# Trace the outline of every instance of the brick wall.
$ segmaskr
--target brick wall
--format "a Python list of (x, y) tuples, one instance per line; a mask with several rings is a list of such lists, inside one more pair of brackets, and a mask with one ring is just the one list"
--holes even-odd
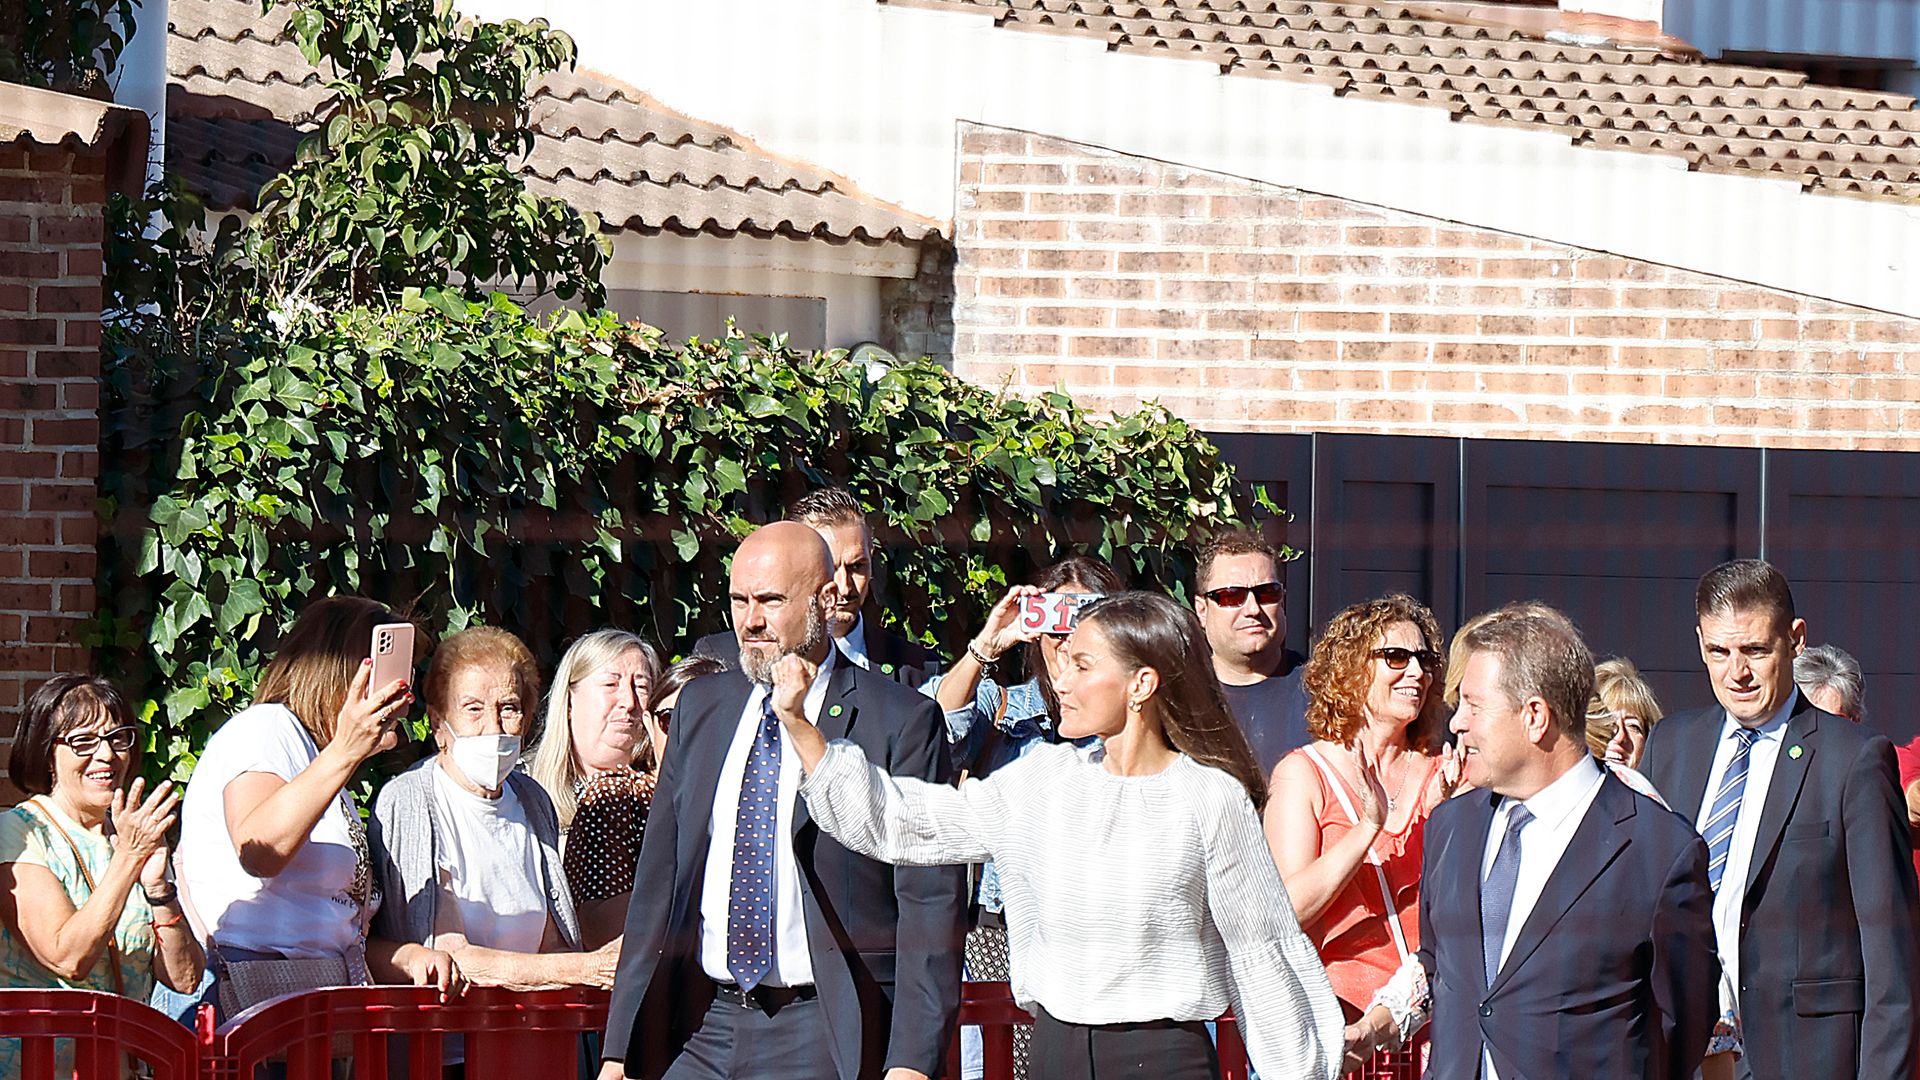
[(953, 362), (955, 250), (951, 244), (936, 234), (922, 241), (916, 277), (908, 279), (883, 279), (881, 284), (882, 328), (879, 343), (906, 361), (926, 356), (949, 366)]
[(1331, 431), (1839, 448), (1920, 449), (1920, 322), (1686, 271), (1181, 167), (1027, 133), (970, 125), (963, 133), (956, 225), (955, 366), (964, 378), (1032, 393), (1061, 384), (1091, 407), (1122, 409), (1155, 397), (1194, 422), (1216, 430)]
[(95, 609), (96, 519), (102, 249), (106, 162), (103, 157), (18, 143), (0, 147), (0, 738), (11, 738), (24, 694), (52, 673), (85, 669), (90, 659), (77, 631)]

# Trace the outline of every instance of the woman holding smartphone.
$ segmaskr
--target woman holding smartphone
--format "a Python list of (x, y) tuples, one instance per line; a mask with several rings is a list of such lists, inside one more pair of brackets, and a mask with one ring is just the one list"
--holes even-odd
[(1049, 744), (957, 788), (888, 776), (848, 743), (829, 746), (800, 710), (812, 674), (803, 658), (788, 656), (776, 671), (773, 707), (808, 776), (800, 789), (815, 822), (841, 843), (874, 859), (918, 866), (993, 859), (1006, 895), (1014, 997), (1036, 1017), (1031, 1071), (1050, 1080), (1132, 1075), (1181, 1080), (1217, 1077), (1220, 1066), (1204, 1023), (1233, 1007), (1254, 1067), (1265, 1076), (1327, 1079), (1339, 1073), (1343, 1052), (1341, 1010), (1311, 943), (1303, 934), (1262, 837), (1257, 809), (1265, 800), (1265, 781), (1214, 680), (1208, 649), (1195, 615), (1164, 596), (1134, 591), (1083, 607), (1055, 684), (1064, 739), (1098, 738), (1091, 746)]
[(198, 760), (184, 797), (178, 871), (183, 891), (207, 941), (222, 1021), (265, 998), (307, 987), (401, 980), (453, 991), (459, 975), (447, 954), (415, 945), (388, 946), (368, 955), (366, 931), (378, 902), (362, 820), (347, 786), (365, 759), (396, 744), (396, 730), (413, 698), (405, 678), (392, 678), (372, 687), (374, 628), (399, 621), (382, 606), (364, 598), (335, 596), (307, 607), (264, 672), (253, 704), (228, 720), (212, 737)]

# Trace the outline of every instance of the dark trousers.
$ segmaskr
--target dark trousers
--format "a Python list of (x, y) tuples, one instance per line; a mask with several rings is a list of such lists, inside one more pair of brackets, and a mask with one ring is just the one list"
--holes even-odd
[(1125, 1077), (1140, 1080), (1218, 1080), (1220, 1068), (1217, 1054), (1204, 1023), (1167, 1021), (1091, 1026), (1064, 1022), (1039, 1009), (1036, 1019), (1031, 1056), (1031, 1075), (1046, 1080), (1118, 1080)]
[(771, 1013), (716, 998), (686, 1045), (665, 1074), (664, 1080), (835, 1080), (838, 1074), (829, 1048), (830, 1033), (818, 998), (791, 1002)]

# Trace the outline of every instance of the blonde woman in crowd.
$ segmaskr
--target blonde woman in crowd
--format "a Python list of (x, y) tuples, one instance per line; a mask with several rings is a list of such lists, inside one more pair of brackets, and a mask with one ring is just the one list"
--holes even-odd
[(621, 934), (646, 820), (654, 794), (655, 774), (636, 767), (636, 761), (650, 752), (645, 718), (659, 670), (658, 653), (645, 639), (624, 630), (603, 629), (581, 636), (561, 657), (547, 701), (542, 733), (529, 767), (552, 801), (562, 835), (562, 859), (568, 887), (579, 912), (583, 946), (596, 950)]

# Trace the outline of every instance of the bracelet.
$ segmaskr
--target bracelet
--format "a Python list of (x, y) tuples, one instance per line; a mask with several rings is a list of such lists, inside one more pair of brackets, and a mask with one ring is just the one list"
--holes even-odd
[(181, 925), (185, 919), (184, 912), (175, 915), (173, 918), (163, 921), (155, 921), (151, 924), (153, 929), (157, 930), (169, 928)]
[(143, 884), (140, 889), (150, 906), (157, 907), (172, 903), (178, 898), (178, 888), (171, 889), (158, 896), (148, 891)]
[(967, 648), (968, 653), (981, 667), (990, 667), (999, 661), (999, 656), (988, 656), (981, 652), (974, 642), (969, 641)]

